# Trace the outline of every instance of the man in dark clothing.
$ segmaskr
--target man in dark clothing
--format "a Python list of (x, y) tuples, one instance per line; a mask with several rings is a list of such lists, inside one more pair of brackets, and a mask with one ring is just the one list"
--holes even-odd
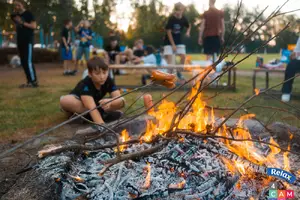
[(14, 1), (15, 9), (15, 13), (11, 15), (11, 17), (14, 22), (16, 26), (17, 36), (17, 44), (21, 60), (21, 63), (25, 72), (27, 79), (27, 84), (24, 84), (20, 86), (20, 88), (24, 88), (29, 87), (34, 88), (38, 87), (37, 79), (36, 74), (35, 68), (32, 62), (33, 43), (34, 37), (34, 31), (37, 27), (35, 19), (31, 12), (27, 11), (25, 8), (25, 2), (22, 0), (16, 0)]
[(217, 58), (216, 59), (217, 56), (220, 52), (221, 45), (224, 41), (225, 27), (224, 19), (224, 15), (223, 11), (219, 10), (215, 7), (215, 4), (216, 0), (209, 0), (209, 10), (205, 12), (203, 16), (203, 20), (200, 28), (199, 37), (199, 41), (198, 41), (201, 46), (202, 44), (204, 48), (204, 52), (207, 56), (207, 60), (211, 59), (211, 56), (213, 56), (212, 61), (215, 62)]

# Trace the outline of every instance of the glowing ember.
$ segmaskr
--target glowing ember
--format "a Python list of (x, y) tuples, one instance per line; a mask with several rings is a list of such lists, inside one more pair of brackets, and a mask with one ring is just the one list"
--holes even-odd
[[(121, 132), (120, 142), (124, 143), (125, 142), (129, 140), (130, 138), (128, 133), (126, 129)], [(123, 152), (127, 147), (127, 145), (121, 145), (120, 147), (120, 151)]]
[(74, 179), (74, 181), (78, 182), (79, 183), (83, 183), (86, 181), (78, 176), (71, 176), (70, 174), (70, 177)]
[(146, 189), (150, 188), (151, 184), (151, 166), (149, 162), (146, 167), (145, 167), (147, 171), (147, 174), (145, 182), (142, 188), (145, 189)]
[(175, 184), (171, 184), (169, 185), (169, 189), (183, 189), (185, 187), (186, 183), (186, 181), (184, 180), (179, 183)]
[(260, 94), (260, 89), (255, 89), (254, 91), (257, 96)]

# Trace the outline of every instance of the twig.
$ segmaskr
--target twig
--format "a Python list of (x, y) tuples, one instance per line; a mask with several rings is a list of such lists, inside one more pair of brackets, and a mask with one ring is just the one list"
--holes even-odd
[[(286, 109), (274, 107), (269, 106), (265, 106), (253, 105), (255, 106), (251, 106), (242, 108), (240, 109), (243, 110), (245, 112), (249, 110), (257, 108), (268, 109), (275, 110), (288, 113), (295, 116), (296, 118), (300, 120), (300, 117), (296, 114)], [(235, 110), (238, 108), (234, 107), (214, 107), (206, 105), (206, 108), (209, 109), (219, 110), (224, 111)]]
[(152, 154), (158, 151), (167, 144), (168, 144), (168, 141), (164, 141), (164, 142), (146, 150), (130, 154), (126, 154), (122, 156), (120, 157), (122, 158), (118, 158), (107, 160), (106, 159), (105, 164), (111, 164), (113, 165), (121, 162), (126, 160), (135, 159), (142, 157), (144, 157)]

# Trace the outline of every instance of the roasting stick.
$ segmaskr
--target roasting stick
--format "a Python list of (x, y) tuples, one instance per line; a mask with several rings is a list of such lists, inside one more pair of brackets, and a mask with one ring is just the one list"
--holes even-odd
[[(38, 135), (33, 137), (26, 141), (20, 144), (19, 144), (12, 148), (0, 154), (0, 159), (2, 159), (10, 154), (14, 152), (18, 149), (32, 142), (38, 138), (42, 137), (47, 134), (67, 124), (80, 118), (94, 110), (95, 110), (101, 107), (100, 105), (92, 109), (88, 110), (81, 114), (73, 118), (67, 120), (51, 128), (50, 128)], [(145, 88), (154, 84), (154, 82), (152, 82), (148, 84), (141, 87), (136, 88), (131, 91), (128, 92), (123, 94), (120, 96), (112, 99), (104, 104), (105, 105), (130, 94), (135, 92), (141, 89)], [(102, 127), (106, 129), (107, 129), (107, 127), (103, 125), (99, 125)]]

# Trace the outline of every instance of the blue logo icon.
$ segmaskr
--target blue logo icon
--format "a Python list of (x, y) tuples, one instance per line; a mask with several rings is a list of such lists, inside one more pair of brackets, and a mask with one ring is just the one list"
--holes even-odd
[(284, 170), (283, 170), (276, 168), (268, 168), (267, 170), (267, 174), (270, 176), (276, 177), (281, 179), (285, 180), (290, 183), (294, 183), (296, 181), (296, 177), (292, 174)]

